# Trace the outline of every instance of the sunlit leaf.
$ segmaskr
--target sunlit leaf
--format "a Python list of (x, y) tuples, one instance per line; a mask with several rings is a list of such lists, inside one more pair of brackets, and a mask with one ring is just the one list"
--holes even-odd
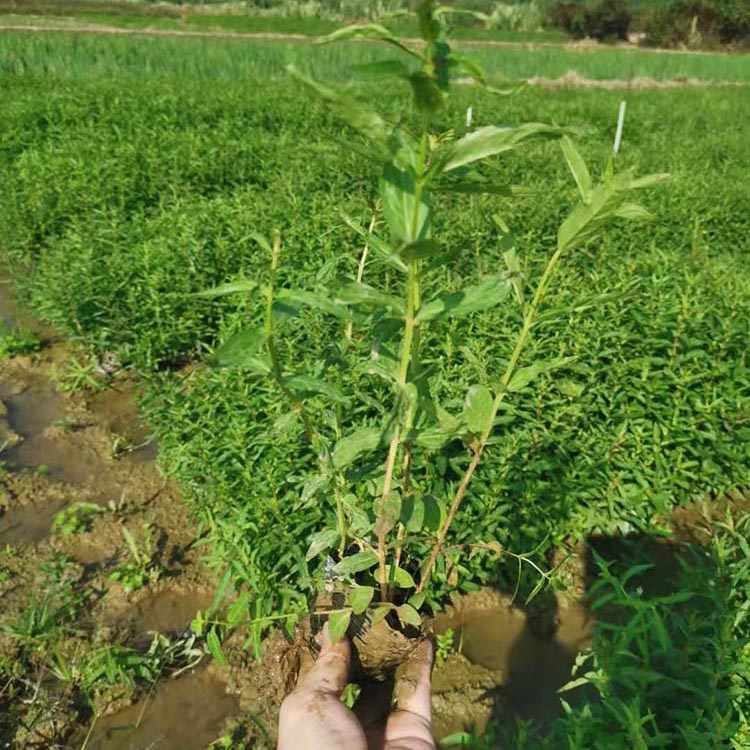
[(345, 609), (344, 610), (330, 613), (328, 620), (328, 632), (332, 645), (341, 640), (345, 635), (351, 619), (352, 609)]
[(400, 243), (412, 243), (426, 238), (425, 234), (429, 228), (430, 208), (427, 197), (427, 191), (422, 191), (417, 200), (414, 170), (401, 170), (389, 162), (385, 167), (380, 182), (380, 192), (384, 214), (393, 238)]
[(333, 547), (337, 544), (340, 538), (339, 533), (333, 529), (324, 529), (314, 534), (311, 539), (308, 549), (305, 556), (307, 562), (320, 554), (320, 553)]
[(265, 333), (258, 329), (246, 329), (233, 335), (217, 349), (214, 355), (214, 361), (220, 367), (244, 367), (265, 375), (271, 371), (270, 361), (265, 353), (258, 351), (267, 339)]
[(241, 293), (250, 293), (256, 290), (259, 286), (258, 282), (254, 280), (243, 279), (223, 284), (213, 288), (196, 293), (195, 296), (203, 298), (214, 298)]
[(312, 394), (322, 394), (327, 396), (332, 400), (339, 403), (348, 401), (338, 387), (321, 379), (302, 374), (296, 374), (284, 378), (282, 382), (289, 390), (298, 395)]
[(579, 152), (572, 140), (566, 135), (561, 138), (560, 143), (565, 158), (577, 185), (582, 198), (584, 202), (588, 200), (592, 187), (592, 183), (590, 174), (585, 162)]
[(444, 318), (463, 316), (493, 307), (507, 297), (511, 288), (510, 284), (505, 276), (494, 275), (487, 278), (476, 286), (471, 286), (457, 292), (442, 292), (422, 306), (417, 314), (416, 319), (421, 322)]
[(403, 625), (410, 625), (417, 628), (420, 628), (422, 623), (420, 615), (414, 607), (407, 603), (399, 606), (396, 609), (397, 616)]
[(539, 123), (528, 123), (515, 127), (508, 127), (486, 126), (466, 135), (454, 144), (450, 150), (449, 155), (443, 167), (443, 172), (448, 172), (470, 163), (511, 150), (528, 141), (560, 138), (566, 131), (561, 128)]
[(406, 45), (388, 29), (380, 24), (372, 23), (368, 24), (355, 24), (340, 28), (324, 37), (317, 39), (315, 44), (326, 44), (334, 42), (362, 38), (377, 40), (390, 44), (415, 57), (421, 61), (422, 57), (419, 53)]
[(387, 535), (395, 526), (398, 521), (401, 514), (401, 494), (397, 491), (391, 491), (386, 498), (379, 499), (375, 504), (375, 508), (376, 522), (374, 528), (375, 535), (379, 537)]
[(349, 575), (368, 570), (378, 563), (378, 558), (376, 553), (371, 550), (363, 550), (352, 555), (346, 556), (334, 566), (334, 571), (338, 574), (345, 575)]
[(493, 406), (493, 396), (487, 387), (483, 385), (475, 385), (470, 387), (467, 393), (464, 408), (464, 413), (467, 426), (470, 432), (477, 434), (483, 431), (491, 419)]
[(404, 312), (404, 302), (396, 296), (387, 294), (372, 286), (362, 283), (351, 283), (344, 285), (335, 291), (336, 302), (346, 305), (356, 305), (368, 310), (384, 309), (394, 311), (402, 316)]
[(400, 588), (411, 588), (415, 587), (415, 583), (411, 575), (404, 569), (390, 564), (386, 566), (387, 576), (387, 580)]
[(326, 291), (317, 292), (313, 291), (290, 289), (280, 289), (276, 291), (276, 300), (290, 305), (310, 307), (343, 319), (348, 319), (351, 315), (344, 305), (338, 304), (332, 299), (332, 295)]
[(381, 429), (374, 427), (363, 427), (342, 438), (335, 445), (332, 456), (334, 466), (339, 469), (347, 467), (363, 454), (374, 451), (379, 445), (381, 440)]
[(355, 614), (362, 614), (370, 604), (374, 595), (374, 588), (369, 586), (357, 586), (350, 591), (347, 598), (348, 603)]

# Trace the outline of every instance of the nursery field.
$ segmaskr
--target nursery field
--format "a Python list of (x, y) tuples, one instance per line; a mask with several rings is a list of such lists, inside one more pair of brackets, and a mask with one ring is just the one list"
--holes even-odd
[[(298, 43), (0, 33), (0, 254), (21, 305), (40, 322), (29, 323), (5, 300), (0, 335), (0, 447), (3, 452), (0, 539), (0, 747), (125, 748), (123, 735), (96, 727), (140, 726), (150, 698), (170, 724), (143, 729), (138, 748), (166, 733), (165, 748), (272, 748), (288, 647), (279, 627), (305, 621), (326, 557), (306, 557), (311, 539), (337, 511), (308, 478), (317, 464), (301, 419), (253, 368), (214, 368), (216, 349), (246, 324), (261, 325), (267, 300), (258, 295), (208, 299), (197, 294), (231, 280), (267, 280), (270, 255), (256, 234), (281, 236), (277, 286), (313, 290), (357, 274), (364, 241), (351, 225), (383, 228), (376, 169), (358, 152), (344, 126), (283, 69), (289, 61), (321, 80), (350, 81), (349, 67), (383, 55), (368, 44), (316, 47)], [(467, 106), (475, 126), (537, 122), (568, 126), (595, 179), (610, 158), (620, 100), (628, 105), (617, 169), (671, 175), (638, 197), (654, 216), (648, 223), (616, 224), (564, 258), (518, 364), (538, 367), (534, 381), (510, 395), (447, 541), (458, 550), (489, 544), (524, 558), (467, 553), (437, 568), (428, 602), (437, 615), (440, 657), (435, 680), (436, 733), (451, 748), (748, 748), (750, 699), (750, 549), (746, 540), (750, 499), (750, 119), (749, 56), (467, 48), (494, 79), (557, 78), (574, 68), (584, 78), (607, 80), (695, 78), (743, 85), (615, 89), (525, 86), (510, 98), (459, 84), (439, 117), (439, 131), (465, 134)], [(424, 296), (461, 289), (505, 268), (495, 215), (514, 233), (520, 276), (532, 290), (555, 246), (557, 229), (576, 201), (575, 184), (556, 142), (543, 142), (487, 161), (483, 175), (495, 183), (525, 186), (519, 196), (436, 193), (435, 233), (449, 252), (425, 283)], [(297, 372), (335, 382), (335, 390), (309, 397), (330, 431), (372, 424), (382, 411), (386, 389), (353, 359), (371, 352), (366, 334), (317, 307), (288, 306), (277, 355)], [(505, 369), (523, 315), (509, 299), (465, 319), (439, 319), (421, 342), (424, 363), (447, 411), (458, 412), (478, 371), (489, 383)], [(390, 117), (415, 126), (406, 86), (351, 82), (351, 91)], [(180, 735), (164, 687), (207, 696), (207, 725), (192, 736)], [(426, 489), (457, 485), (467, 447), (454, 441), (436, 450)], [(111, 402), (124, 390), (138, 400), (155, 442), (113, 420)], [(364, 276), (396, 294), (398, 278), (365, 263)], [(560, 696), (579, 648), (590, 654), (570, 692)], [(209, 668), (168, 681), (205, 656)], [(163, 628), (158, 601), (177, 615)], [(83, 505), (52, 525), (74, 497)], [(71, 465), (52, 446), (71, 443)], [(24, 393), (45, 403), (41, 417)], [(252, 655), (268, 637), (260, 662)]]

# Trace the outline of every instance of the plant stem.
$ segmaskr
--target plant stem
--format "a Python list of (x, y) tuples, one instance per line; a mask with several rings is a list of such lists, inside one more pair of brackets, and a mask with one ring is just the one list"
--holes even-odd
[(418, 594), (423, 590), (430, 576), (452, 523), (469, 486), (474, 473), (481, 460), (483, 452), (493, 428), (497, 412), (507, 393), (507, 389), (536, 317), (540, 303), (552, 275), (566, 247), (558, 247), (549, 261), (535, 292), (534, 296), (526, 311), (522, 328), (518, 336), (508, 364), (500, 382), (500, 387), (494, 399), (490, 414), (479, 439), (474, 443), (472, 459), (457, 489), (445, 520), (439, 530), (417, 589)]

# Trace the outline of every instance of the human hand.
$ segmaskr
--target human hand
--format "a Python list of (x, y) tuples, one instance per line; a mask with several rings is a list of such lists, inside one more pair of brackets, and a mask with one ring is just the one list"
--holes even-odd
[[(422, 642), (398, 670), (393, 682), (365, 686), (351, 711), (341, 702), (340, 697), (348, 681), (351, 657), (351, 646), (346, 638), (331, 645), (327, 624), (323, 628), (321, 652), (315, 664), (300, 679), (296, 688), (283, 702), (280, 713), (278, 750), (436, 750), (430, 729), (431, 712), (430, 679), (433, 658), (433, 647), (430, 641)], [(392, 701), (396, 707), (391, 711)]]

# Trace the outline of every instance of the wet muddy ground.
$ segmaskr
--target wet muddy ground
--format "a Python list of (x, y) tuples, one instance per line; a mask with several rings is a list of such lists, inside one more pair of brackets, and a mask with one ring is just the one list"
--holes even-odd
[[(86, 607), (80, 614), (83, 635), (67, 640), (77, 649), (114, 642), (145, 653), (157, 633), (165, 634), (173, 648), (201, 646), (190, 639), (189, 626), (197, 611), (210, 607), (217, 582), (202, 564), (195, 545), (198, 531), (173, 483), (161, 476), (155, 465), (157, 449), (136, 410), (137, 388), (122, 372), (107, 377), (106, 389), (65, 393), (58, 387), (72, 350), (48, 331), (41, 331), (45, 342), (39, 352), (0, 359), (0, 624), (20, 621), (28, 612), (46, 566), (64, 555), (78, 590), (87, 592)], [(37, 684), (14, 705), (0, 685), (0, 748), (84, 748), (94, 750), (205, 750), (220, 736), (244, 738), (247, 747), (273, 748), (278, 706), (294, 682), (302, 649), (277, 632), (268, 638), (260, 661), (243, 647), (243, 637), (237, 632), (224, 644), (227, 666), (191, 654), (190, 667), (173, 668), (132, 690), (104, 692), (88, 707), (66, 693), (49, 674), (15, 675), (13, 679)], [(561, 711), (558, 689), (568, 681), (576, 655), (591, 643), (595, 621), (585, 602), (559, 596), (548, 598), (544, 607), (524, 610), (504, 594), (485, 590), (459, 598), (434, 621), (436, 633), (453, 632), (453, 648), (441, 657), (432, 677), (435, 737), (486, 725), (491, 718), (549, 721)], [(634, 550), (654, 566), (642, 579), (645, 590), (669, 590), (685, 542), (700, 542), (707, 509), (721, 512), (721, 503), (679, 510), (673, 520), (678, 540), (592, 539), (588, 547), (576, 550), (570, 561), (571, 591), (584, 595), (593, 575), (590, 549), (605, 559), (617, 559)], [(131, 592), (110, 575), (130, 559), (124, 529), (150, 558), (150, 577)], [(7, 327), (19, 324), (7, 285), (0, 284), (0, 315)], [(88, 503), (84, 519), (67, 529), (59, 514), (77, 503)], [(29, 718), (40, 695), (47, 698), (50, 716), (35, 724)], [(12, 671), (10, 643), (0, 636), (0, 670)], [(726, 502), (750, 506), (750, 498), (739, 494)]]

